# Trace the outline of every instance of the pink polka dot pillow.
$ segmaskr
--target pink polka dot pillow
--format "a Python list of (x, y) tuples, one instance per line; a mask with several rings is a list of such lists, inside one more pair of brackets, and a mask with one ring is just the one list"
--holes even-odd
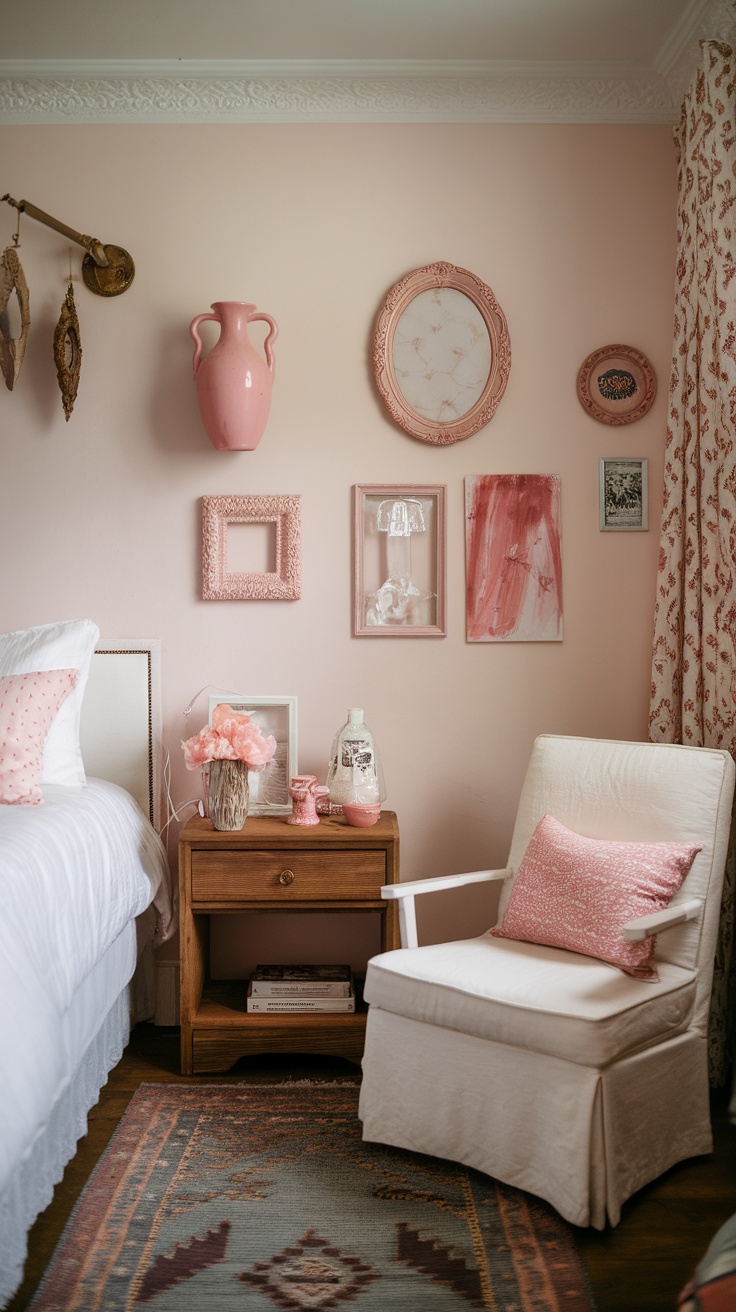
[(627, 942), (620, 929), (626, 921), (666, 908), (688, 873), (701, 846), (685, 842), (627, 842), (590, 839), (573, 832), (547, 813), (538, 823), (519, 867), (500, 926), (490, 932), (493, 936), (531, 942), (578, 952), (612, 964), (635, 978), (655, 980), (659, 977), (653, 959), (655, 942), (652, 936), (640, 942)]
[(76, 668), (0, 676), (0, 805), (28, 805), (41, 803), (44, 799), (40, 788), (44, 745), (50, 728), (62, 704), (75, 685), (78, 675)]

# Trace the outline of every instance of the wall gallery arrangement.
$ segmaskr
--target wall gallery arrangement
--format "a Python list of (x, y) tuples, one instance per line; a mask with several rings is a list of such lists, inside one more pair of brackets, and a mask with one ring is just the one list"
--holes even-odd
[[(373, 376), (390, 418), (409, 436), (442, 447), (467, 438), (490, 422), (505, 391), (512, 361), (507, 320), (491, 288), (467, 269), (442, 261), (413, 270), (391, 288), (378, 311), (373, 338)], [(560, 505), (560, 479), (554, 474), (486, 474), (465, 478), (466, 634), (467, 642), (562, 641), (563, 631)], [(357, 637), (446, 637), (446, 489), (445, 485), (355, 484), (353, 491), (353, 635)], [(295, 600), (301, 597), (301, 500), (300, 496), (203, 496), (202, 500), (202, 595), (204, 600)], [(251, 451), (259, 441), (268, 418), (273, 370), (273, 343), (279, 330), (273, 318), (247, 302), (221, 301), (193, 320), (189, 328), (196, 345), (193, 363), (202, 418), (214, 447)], [(634, 347), (613, 343), (590, 352), (577, 372), (578, 401), (593, 419), (607, 425), (629, 425), (649, 411), (656, 395), (656, 377), (645, 355)], [(646, 459), (606, 457), (599, 461), (599, 518), (601, 531), (646, 531), (648, 527), (648, 483)], [(273, 570), (243, 572), (228, 561), (228, 534), (233, 525), (265, 525), (273, 530)], [(248, 340), (248, 325), (257, 319), (268, 323), (264, 360)], [(221, 330), (217, 343), (204, 358), (199, 326), (214, 319)], [(241, 386), (245, 371), (254, 383), (250, 390)]]

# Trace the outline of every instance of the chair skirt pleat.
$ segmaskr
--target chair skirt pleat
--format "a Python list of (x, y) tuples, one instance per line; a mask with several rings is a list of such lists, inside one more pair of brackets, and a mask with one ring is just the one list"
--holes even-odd
[[(369, 1010), (360, 1102), (364, 1138), (462, 1163), (548, 1201), (569, 1223), (601, 1229), (618, 1222), (625, 1199), (676, 1162), (712, 1149), (704, 1037), (693, 1030), (601, 1070), (414, 1020), (374, 1007)], [(644, 1108), (659, 1107), (656, 1124)]]

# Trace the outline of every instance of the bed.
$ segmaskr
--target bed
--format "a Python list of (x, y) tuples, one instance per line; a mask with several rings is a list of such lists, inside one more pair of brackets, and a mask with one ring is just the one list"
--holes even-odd
[[(168, 861), (157, 830), (160, 821), (158, 643), (150, 641), (99, 644), (99, 631), (91, 621), (66, 621), (0, 636), (0, 994), (5, 1004), (0, 1010), (0, 1307), (4, 1307), (21, 1281), (30, 1225), (47, 1204), (87, 1125), (87, 1113), (123, 1052), (133, 1023), (153, 1016), (155, 1004), (154, 948), (174, 932)], [(14, 805), (15, 791), (32, 778), (33, 787)], [(29, 775), (26, 733), (36, 740)]]

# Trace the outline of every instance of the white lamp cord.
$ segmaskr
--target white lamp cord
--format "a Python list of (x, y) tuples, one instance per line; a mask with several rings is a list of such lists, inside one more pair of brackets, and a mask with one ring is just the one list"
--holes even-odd
[[(195, 806), (203, 817), (205, 810), (202, 798), (191, 799), (175, 809), (170, 789), (171, 783), (171, 768), (170, 755), (167, 751), (163, 773), (166, 799), (167, 819), (164, 825), (159, 831), (159, 836), (163, 837), (168, 828), (188, 806)], [(216, 685), (206, 684), (199, 690), (182, 711), (184, 717), (189, 716), (200, 697), (209, 689), (215, 689), (222, 692), (229, 691)]]

